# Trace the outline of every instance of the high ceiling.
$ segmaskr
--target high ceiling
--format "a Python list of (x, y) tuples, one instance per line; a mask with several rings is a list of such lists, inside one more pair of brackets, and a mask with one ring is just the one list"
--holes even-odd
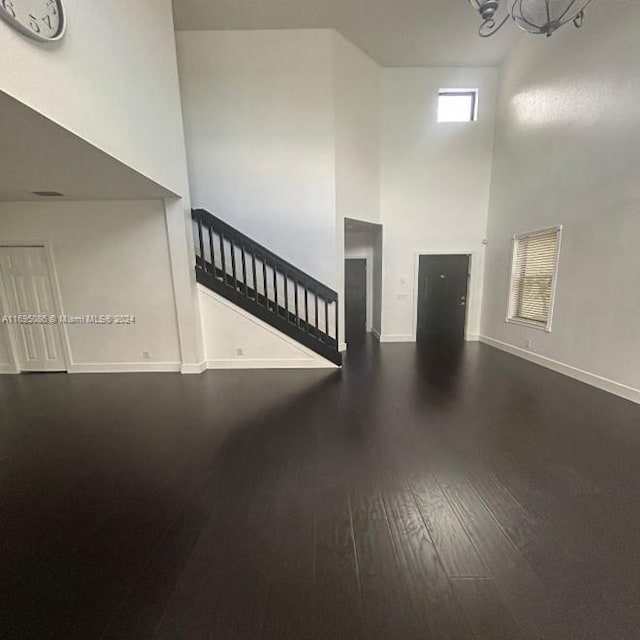
[(386, 66), (496, 66), (503, 60), (518, 36), (516, 26), (508, 24), (500, 33), (486, 40), (477, 36), (479, 18), (466, 0), (174, 0), (175, 26), (177, 30), (214, 30), (304, 28), (335, 28), (380, 64)]

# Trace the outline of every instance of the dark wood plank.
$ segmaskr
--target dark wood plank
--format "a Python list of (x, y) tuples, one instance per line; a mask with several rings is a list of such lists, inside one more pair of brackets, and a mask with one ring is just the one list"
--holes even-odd
[(468, 623), (473, 633), (474, 640), (517, 640), (523, 637), (524, 633), (518, 626), (511, 615), (501, 595), (492, 580), (484, 579), (458, 579), (453, 581), (456, 594)]
[(403, 576), (407, 584), (407, 592), (410, 605), (420, 625), (420, 637), (432, 638), (436, 640), (463, 640), (472, 636), (461, 614), (460, 608), (435, 547), (415, 502), (414, 496), (408, 489), (397, 486), (383, 493), (388, 519), (394, 540)]
[(354, 532), (366, 633), (366, 638), (390, 640), (394, 638), (420, 638), (419, 618), (409, 604), (406, 583), (398, 561), (383, 501), (379, 489), (373, 484), (364, 483), (351, 491), (351, 500)]
[(449, 577), (489, 577), (489, 571), (482, 561), (456, 514), (433, 475), (426, 470), (422, 475), (410, 478), (409, 485), (415, 500), (446, 571)]
[(276, 493), (273, 510), (276, 521), (273, 538), (267, 539), (271, 554), (267, 598), (261, 634), (263, 640), (303, 640), (312, 638), (313, 618), (314, 557), (314, 520), (313, 516), (315, 465), (315, 443), (313, 431), (304, 420), (307, 411), (315, 409), (315, 402), (304, 400), (292, 412), (293, 420), (281, 429), (274, 443), (274, 467), (282, 470), (275, 487)]
[(357, 558), (353, 534), (351, 509), (347, 495), (340, 489), (329, 489), (320, 486), (316, 497), (315, 516), (315, 565), (313, 630), (315, 639), (353, 640), (364, 639), (364, 630)]
[(513, 616), (523, 630), (523, 638), (537, 638), (543, 635), (544, 630), (553, 624), (551, 603), (547, 601), (543, 585), (525, 558), (508, 537), (495, 518), (474, 490), (467, 478), (458, 473), (445, 473), (441, 471), (438, 476), (438, 480), (484, 562), (489, 568)]

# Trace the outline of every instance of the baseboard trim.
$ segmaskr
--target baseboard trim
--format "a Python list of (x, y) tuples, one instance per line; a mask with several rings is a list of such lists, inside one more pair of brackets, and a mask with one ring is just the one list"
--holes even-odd
[(415, 338), (411, 335), (381, 335), (377, 334), (379, 335), (378, 340), (382, 343), (404, 343), (415, 342)]
[(557, 372), (633, 402), (640, 403), (640, 390), (567, 364), (526, 350), (481, 334), (478, 339), (483, 343)]
[(180, 368), (181, 374), (199, 374), (203, 372), (207, 369), (207, 361), (203, 361), (199, 363), (183, 363)]
[(341, 342), (338, 346), (338, 351), (342, 353), (347, 351), (347, 343), (345, 342)]
[(470, 334), (465, 336), (465, 341), (470, 342), (480, 341), (480, 336), (477, 334)]
[(381, 336), (380, 332), (376, 329), (372, 327), (371, 332), (371, 333), (375, 339), (379, 342), (381, 342)]
[(19, 369), (16, 365), (12, 364), (0, 364), (0, 374), (16, 374), (21, 373)]
[(181, 366), (179, 362), (118, 362), (114, 363), (74, 363), (69, 365), (68, 369), (68, 373), (74, 374), (79, 373), (140, 373), (163, 372), (180, 372)]
[(206, 365), (207, 369), (312, 369), (337, 369), (338, 367), (329, 361), (324, 361), (313, 359), (225, 359), (207, 360)]

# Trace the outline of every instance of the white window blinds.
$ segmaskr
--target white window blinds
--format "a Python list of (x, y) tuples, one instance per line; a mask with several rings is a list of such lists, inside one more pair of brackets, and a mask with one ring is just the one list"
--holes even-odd
[(558, 261), (559, 239), (561, 230), (560, 227), (514, 237), (512, 272), (509, 297), (508, 319), (524, 321), (548, 329), (550, 328), (557, 265)]

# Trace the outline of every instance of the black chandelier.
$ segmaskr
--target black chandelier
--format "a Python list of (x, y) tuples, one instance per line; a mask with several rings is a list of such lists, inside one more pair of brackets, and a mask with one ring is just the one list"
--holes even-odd
[[(511, 18), (519, 28), (529, 33), (550, 36), (563, 25), (572, 22), (577, 28), (581, 27), (584, 19), (584, 11), (592, 0), (468, 0), (472, 7), (478, 11), (482, 20), (478, 33), (482, 37), (488, 37), (499, 31), (504, 24)], [(501, 3), (512, 3), (511, 8), (501, 12)]]

